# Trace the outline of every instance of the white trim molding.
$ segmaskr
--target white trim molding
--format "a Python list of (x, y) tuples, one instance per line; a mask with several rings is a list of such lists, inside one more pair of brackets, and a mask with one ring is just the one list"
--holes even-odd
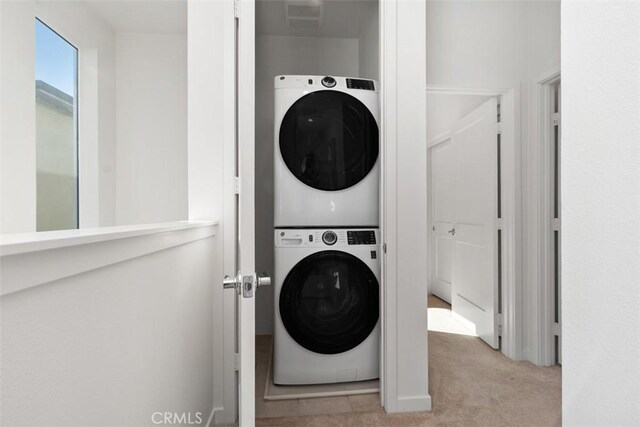
[(534, 295), (530, 303), (531, 317), (529, 321), (531, 336), (527, 358), (533, 363), (543, 366), (552, 366), (555, 362), (554, 333), (554, 271), (553, 225), (553, 152), (552, 148), (553, 140), (552, 106), (554, 85), (560, 80), (560, 69), (556, 68), (539, 77), (536, 83), (535, 116), (532, 128), (535, 133), (531, 135), (531, 142), (537, 154), (530, 167), (536, 171), (537, 189), (535, 196), (537, 202), (536, 217), (529, 223), (534, 227), (535, 238), (532, 242), (528, 262), (534, 271), (529, 276), (531, 291)]
[(503, 323), (502, 328), (502, 353), (514, 360), (519, 360), (523, 359), (524, 323), (524, 316), (522, 274), (522, 180), (521, 172), (522, 155), (520, 130), (521, 126), (520, 93), (519, 88), (509, 90), (501, 95), (501, 158), (500, 162), (501, 174), (501, 194), (502, 246), (501, 250), (502, 286), (501, 307)]
[(381, 130), (382, 172), (381, 223), (383, 248), (382, 311), (381, 398), (386, 412), (431, 411), (431, 398), (428, 391), (427, 312), (427, 257), (426, 124), (426, 93), (415, 89), (426, 87), (426, 3), (409, 0), (390, 0), (381, 2), (381, 87), (382, 123)]
[(427, 92), (431, 94), (458, 95), (486, 96), (490, 97), (499, 96), (502, 94), (506, 93), (510, 90), (508, 89), (480, 88), (471, 88), (448, 86), (431, 85), (427, 85), (426, 88)]
[(173, 223), (132, 226), (105, 227), (100, 228), (2, 235), (0, 245), (1, 297), (16, 292), (149, 254), (209, 237), (215, 236), (218, 227), (217, 223), (210, 221), (183, 221)]

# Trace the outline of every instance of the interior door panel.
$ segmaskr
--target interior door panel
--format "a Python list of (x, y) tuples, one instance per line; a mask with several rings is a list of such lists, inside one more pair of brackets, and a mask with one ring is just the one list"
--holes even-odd
[(454, 129), (453, 138), (456, 145), (455, 237), (455, 255), (452, 294), (452, 311), (473, 323), (478, 336), (494, 348), (498, 348), (499, 344), (496, 318), (498, 298), (497, 230), (495, 226), (497, 217), (497, 190), (498, 186), (497, 161), (497, 99), (492, 98), (459, 121)]
[(447, 139), (431, 148), (431, 176), (433, 224), (434, 228), (432, 244), (433, 262), (433, 272), (430, 289), (433, 294), (447, 302), (451, 303), (451, 291), (454, 269), (454, 253), (455, 245), (451, 231), (453, 227), (455, 211), (455, 164), (456, 160), (455, 145), (453, 139)]

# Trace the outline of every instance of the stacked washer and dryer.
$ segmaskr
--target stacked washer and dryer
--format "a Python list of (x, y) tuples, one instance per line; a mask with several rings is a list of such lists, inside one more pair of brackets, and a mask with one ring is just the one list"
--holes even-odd
[(283, 75), (275, 78), (274, 232), (275, 282), (274, 315), (274, 383), (279, 384), (318, 384), (367, 380), (379, 377), (380, 305), (379, 181), (379, 95), (376, 81), (344, 77)]

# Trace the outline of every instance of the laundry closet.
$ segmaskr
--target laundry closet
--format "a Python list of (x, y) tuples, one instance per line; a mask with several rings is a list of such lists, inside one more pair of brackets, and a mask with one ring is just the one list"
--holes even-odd
[[(257, 365), (256, 396), (258, 418), (264, 402), (309, 397), (371, 393), (377, 398), (379, 367), (380, 246), (379, 221), (380, 126), (379, 75), (379, 6), (377, 1), (260, 1), (256, 2), (255, 114), (256, 270), (271, 272), (273, 286), (258, 290), (256, 304)], [(274, 357), (270, 352), (275, 336)]]

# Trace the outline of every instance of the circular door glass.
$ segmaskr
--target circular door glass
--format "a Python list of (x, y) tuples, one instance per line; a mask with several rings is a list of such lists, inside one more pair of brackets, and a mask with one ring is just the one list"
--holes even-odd
[(293, 268), (286, 278), (280, 293), (279, 304), (281, 318), (288, 333), (298, 344), (311, 351), (324, 354), (335, 354), (344, 352), (356, 347), (368, 337), (376, 325), (379, 315), (379, 286), (376, 277), (366, 264), (352, 255), (337, 251), (324, 251), (306, 257)]
[(374, 166), (379, 152), (379, 132), (377, 124), (372, 114), (364, 104), (354, 97), (339, 91), (322, 90), (305, 95), (293, 104), (286, 113), (281, 124), (279, 139), (280, 150), (284, 161), (289, 170), (301, 181), (307, 185), (316, 189), (328, 191), (335, 191), (349, 188), (364, 179)]

